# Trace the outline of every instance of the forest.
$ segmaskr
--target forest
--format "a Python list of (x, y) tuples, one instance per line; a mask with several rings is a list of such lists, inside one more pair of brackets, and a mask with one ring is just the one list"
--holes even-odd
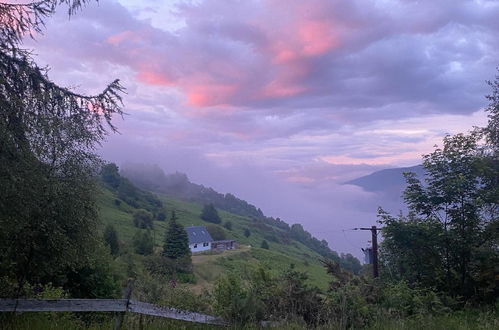
[[(57, 10), (68, 10), (69, 15), (77, 15), (86, 2), (77, 0), (42, 0), (22, 4), (0, 3), (0, 298), (120, 298), (130, 278), (135, 281), (134, 297), (142, 301), (221, 317), (234, 328), (259, 328), (264, 320), (269, 327), (284, 329), (498, 329), (499, 322), (499, 75), (489, 82), (490, 93), (486, 98), (487, 124), (456, 135), (449, 135), (421, 160), (426, 174), (422, 179), (412, 173), (405, 173), (406, 187), (403, 196), (409, 212), (393, 215), (379, 207), (378, 225), (381, 229), (379, 261), (380, 277), (372, 278), (370, 265), (362, 265), (350, 254), (339, 254), (305, 230), (301, 224), (288, 225), (285, 221), (265, 216), (261, 210), (231, 194), (221, 194), (182, 178), (176, 186), (155, 179), (156, 187), (140, 182), (140, 172), (127, 178), (116, 165), (100, 158), (96, 151), (108, 134), (117, 133), (115, 118), (122, 116), (126, 91), (119, 80), (114, 80), (97, 95), (84, 95), (50, 81), (47, 68), (38, 66), (31, 52), (23, 48), (22, 41), (43, 31), (45, 21)], [(0, 313), (0, 323), (8, 329), (100, 329), (111, 327), (114, 321), (112, 313), (45, 313)], [(185, 227), (191, 224), (205, 224), (214, 237), (235, 239), (252, 248), (227, 257), (202, 255), (207, 260), (217, 260), (217, 264), (203, 263), (190, 254)], [(178, 321), (130, 315), (125, 320), (124, 328), (169, 329), (207, 327)], [(205, 273), (216, 273), (211, 277), (201, 278), (201, 264)], [(180, 189), (181, 197), (171, 197), (174, 189)]]

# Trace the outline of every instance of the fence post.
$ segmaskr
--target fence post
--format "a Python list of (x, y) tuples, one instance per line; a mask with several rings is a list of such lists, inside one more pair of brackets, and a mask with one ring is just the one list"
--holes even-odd
[(125, 312), (122, 312), (117, 315), (115, 323), (114, 330), (120, 330), (122, 325), (123, 321), (125, 315), (128, 310), (134, 282), (131, 278), (128, 281), (127, 287), (124, 294), (124, 299), (126, 299), (126, 303)]

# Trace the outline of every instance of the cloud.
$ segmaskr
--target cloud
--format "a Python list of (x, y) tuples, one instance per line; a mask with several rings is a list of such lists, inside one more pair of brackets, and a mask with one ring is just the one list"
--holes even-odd
[[(117, 123), (122, 135), (110, 137), (102, 152), (106, 159), (123, 162), (140, 160), (160, 164), (168, 170), (186, 171), (197, 182), (209, 184), (224, 192), (232, 192), (255, 203), (271, 214), (293, 221), (303, 221), (320, 236), (325, 225), (346, 226), (350, 223), (373, 221), (379, 197), (340, 183), (382, 168), (417, 164), (446, 133), (463, 132), (475, 125), (483, 125), (486, 117), (481, 109), (486, 103), (487, 86), (484, 81), (493, 78), (499, 55), (499, 7), (498, 1), (325, 0), (167, 1), (109, 0), (98, 3), (89, 3), (84, 10), (69, 20), (64, 9), (47, 21), (47, 31), (35, 41), (26, 40), (26, 47), (34, 48), (38, 64), (51, 66), (50, 77), (60, 84), (88, 93), (97, 93), (118, 76), (127, 88), (125, 99), (125, 121)], [(338, 241), (347, 246), (343, 236), (324, 236)], [(261, 187), (266, 184), (274, 188), (270, 191)], [(359, 210), (358, 200), (366, 201)]]

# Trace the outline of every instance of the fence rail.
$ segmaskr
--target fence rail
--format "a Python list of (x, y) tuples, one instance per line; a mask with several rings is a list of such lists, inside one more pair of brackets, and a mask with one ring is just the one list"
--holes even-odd
[(167, 318), (191, 322), (218, 325), (227, 325), (226, 321), (218, 317), (172, 308), (126, 299), (0, 299), (0, 312), (82, 312), (129, 312)]

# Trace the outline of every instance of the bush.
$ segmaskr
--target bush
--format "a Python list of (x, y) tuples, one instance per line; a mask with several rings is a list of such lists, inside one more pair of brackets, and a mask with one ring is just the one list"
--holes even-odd
[(203, 208), (202, 212), (200, 216), (202, 220), (209, 222), (217, 224), (221, 224), (221, 220), (216, 209), (213, 204), (205, 204)]
[(159, 255), (147, 257), (144, 261), (145, 268), (152, 274), (169, 278), (172, 278), (175, 274), (179, 273), (183, 273), (187, 274), (192, 273), (192, 264), (190, 256), (185, 256), (177, 259), (173, 259)]
[(244, 231), (244, 236), (248, 238), (251, 234), (251, 231), (247, 228), (245, 228)]
[(160, 211), (160, 213), (159, 211), (156, 217), (156, 220), (161, 221), (165, 221), (166, 219), (166, 215), (164, 211)]
[(232, 230), (232, 222), (228, 221), (226, 223), (225, 221), (224, 228), (226, 228), (228, 230)]
[(153, 227), (153, 218), (152, 214), (148, 211), (143, 209), (139, 209), (134, 212), (133, 217), (133, 221), (135, 226), (142, 229), (148, 229), (146, 228), (152, 229)]
[(154, 246), (153, 239), (151, 235), (149, 230), (148, 230), (144, 232), (138, 231), (134, 236), (133, 241), (134, 249), (137, 254), (145, 255), (149, 255), (153, 254), (153, 248)]
[(104, 233), (104, 239), (110, 249), (110, 251), (113, 256), (117, 256), (119, 254), (119, 250), (120, 250), (118, 238), (117, 233), (114, 227), (114, 226), (110, 225), (110, 224), (106, 226)]
[(257, 301), (257, 297), (255, 296), (245, 288), (239, 278), (233, 275), (229, 275), (218, 280), (214, 289), (213, 295), (214, 297), (214, 311), (223, 318), (231, 322), (238, 324), (243, 324), (256, 321), (262, 319), (261, 304)]
[(224, 230), (220, 227), (216, 225), (207, 225), (206, 228), (212, 238), (216, 241), (221, 240), (225, 240), (226, 238), (226, 234)]
[(267, 241), (265, 240), (263, 240), (261, 244), (261, 248), (265, 249), (269, 249), (269, 245)]
[(99, 246), (95, 254), (86, 266), (77, 269), (71, 270), (67, 276), (67, 282), (64, 286), (64, 289), (69, 292), (71, 297), (76, 298), (118, 298), (121, 294), (120, 284), (122, 279), (117, 271), (115, 263), (107, 252), (103, 246)]

